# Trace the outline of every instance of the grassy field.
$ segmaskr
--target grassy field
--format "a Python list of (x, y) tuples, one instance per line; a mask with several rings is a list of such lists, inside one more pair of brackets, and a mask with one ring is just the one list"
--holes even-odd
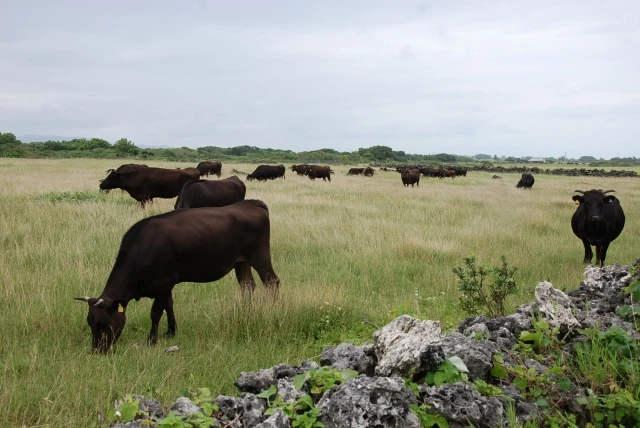
[[(173, 339), (161, 339), (156, 347), (146, 346), (151, 301), (146, 299), (129, 304), (127, 326), (114, 351), (105, 356), (91, 354), (86, 304), (72, 300), (76, 296), (101, 294), (123, 234), (138, 219), (172, 210), (174, 200), (158, 200), (145, 211), (124, 192), (98, 193), (98, 179), (123, 162), (100, 160), (26, 160), (0, 159), (0, 419), (2, 426), (92, 426), (98, 413), (112, 407), (113, 400), (130, 392), (152, 396), (167, 404), (190, 388), (207, 386), (218, 393), (235, 393), (233, 382), (240, 372), (318, 357), (324, 346), (346, 340), (367, 341), (375, 328), (364, 320), (381, 325), (403, 312), (442, 322), (445, 327), (453, 327), (465, 316), (457, 307), (458, 291), (452, 268), (461, 264), (462, 258), (476, 253), (480, 262), (497, 264), (502, 253), (516, 267), (520, 291), (509, 307), (533, 300), (533, 289), (540, 280), (549, 280), (558, 288), (576, 289), (584, 271), (582, 243), (571, 233), (569, 221), (575, 207), (571, 199), (573, 189), (614, 188), (628, 217), (624, 232), (609, 248), (607, 264), (633, 262), (640, 254), (637, 245), (640, 227), (635, 215), (640, 209), (640, 179), (538, 176), (532, 191), (515, 189), (518, 174), (502, 174), (503, 180), (492, 180), (490, 173), (475, 173), (453, 180), (422, 179), (418, 188), (404, 188), (396, 172), (381, 172), (372, 178), (344, 176), (349, 166), (333, 167), (336, 173), (331, 184), (287, 173), (287, 179), (263, 183), (247, 182), (247, 197), (266, 201), (271, 215), (273, 266), (283, 282), (276, 302), (260, 286), (250, 302), (243, 301), (234, 274), (212, 284), (180, 284), (173, 290), (179, 331)], [(252, 172), (253, 165), (223, 165), (223, 176), (229, 176), (232, 168)], [(151, 163), (163, 167), (188, 166), (180, 163)], [(179, 345), (179, 353), (165, 353), (165, 347)]]

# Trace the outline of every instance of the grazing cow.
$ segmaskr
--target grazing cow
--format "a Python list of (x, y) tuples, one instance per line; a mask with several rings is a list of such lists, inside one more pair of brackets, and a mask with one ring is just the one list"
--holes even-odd
[(414, 184), (419, 187), (420, 174), (419, 170), (415, 169), (406, 169), (401, 172), (401, 177), (403, 185), (407, 187), (410, 185), (414, 188)]
[(220, 207), (230, 205), (244, 200), (246, 193), (246, 185), (236, 176), (231, 177), (216, 181), (204, 180), (193, 181), (185, 184), (178, 197), (175, 204), (175, 209), (207, 207)]
[(442, 177), (443, 170), (435, 168), (420, 168), (419, 170), (421, 174), (425, 177)]
[(348, 172), (347, 171), (347, 175), (362, 175), (364, 171), (364, 168), (350, 168)]
[(254, 172), (248, 175), (247, 178), (250, 181), (256, 180), (260, 181), (273, 180), (277, 178), (286, 178), (285, 176), (286, 168), (282, 165), (272, 166), (274, 165), (259, 165)]
[(502, 179), (502, 177), (497, 175), (493, 175), (492, 178), (493, 179)]
[(260, 200), (247, 200), (223, 207), (177, 210), (146, 218), (133, 225), (123, 237), (117, 257), (104, 289), (98, 298), (77, 296), (76, 300), (87, 301), (89, 308), (87, 320), (92, 332), (92, 348), (97, 351), (106, 352), (117, 341), (125, 326), (127, 305), (131, 300), (146, 297), (154, 300), (151, 311), (151, 328), (147, 342), (154, 345), (157, 341), (159, 323), (164, 310), (167, 314), (168, 324), (167, 335), (172, 336), (177, 328), (173, 307), (172, 290), (175, 285), (182, 282), (196, 282), (200, 283), (218, 281), (233, 269), (245, 295), (250, 295), (256, 285), (251, 270), (255, 269), (266, 286), (276, 291), (280, 281), (272, 267), (270, 249), (270, 224), (267, 206)]
[(108, 190), (118, 188), (122, 189), (128, 192), (130, 196), (140, 202), (143, 209), (147, 202), (153, 202), (153, 198), (172, 198), (178, 196), (182, 188), (187, 182), (192, 181), (199, 180), (200, 176), (198, 170), (194, 168), (188, 168), (183, 170), (177, 169), (149, 168), (141, 168), (124, 173), (113, 171), (101, 182), (99, 186), (101, 190)]
[(292, 171), (297, 173), (297, 175), (302, 176), (306, 175), (309, 167), (309, 165), (305, 164), (303, 165), (292, 165), (291, 168)]
[[(129, 172), (138, 169), (143, 168), (147, 168), (149, 167), (145, 164), (137, 164), (131, 163), (133, 164), (126, 164), (122, 165), (115, 170), (115, 172)], [(111, 171), (114, 171), (111, 169), (106, 171), (108, 175)]]
[(614, 195), (606, 195), (616, 190), (609, 190), (605, 191), (593, 189), (588, 191), (574, 190), (583, 195), (575, 195), (571, 198), (578, 206), (571, 219), (571, 226), (574, 233), (583, 243), (585, 251), (584, 263), (590, 264), (593, 257), (592, 244), (596, 249), (596, 263), (603, 267), (606, 257), (606, 253), (610, 243), (618, 237), (624, 228), (625, 216), (619, 201)]
[(448, 168), (454, 171), (456, 176), (466, 176), (467, 172), (467, 170), (468, 169), (457, 166), (452, 166), (454, 167)]
[(366, 167), (363, 172), (363, 175), (368, 177), (372, 177), (375, 173), (375, 171), (374, 169), (370, 167)]
[(453, 179), (455, 178), (456, 174), (457, 173), (453, 170), (447, 169), (449, 170), (442, 170), (440, 177), (442, 179), (449, 177)]
[(535, 181), (535, 180), (532, 174), (528, 173), (523, 173), (520, 180), (519, 181), (516, 186), (516, 188), (520, 188), (531, 189)]
[(196, 168), (200, 171), (200, 176), (207, 176), (215, 174), (219, 179), (221, 175), (222, 163), (218, 161), (203, 161), (198, 164)]
[(329, 166), (311, 165), (308, 170), (307, 175), (311, 180), (315, 180), (317, 178), (322, 178), (324, 182), (328, 179), (329, 182), (331, 182), (331, 174), (332, 170)]

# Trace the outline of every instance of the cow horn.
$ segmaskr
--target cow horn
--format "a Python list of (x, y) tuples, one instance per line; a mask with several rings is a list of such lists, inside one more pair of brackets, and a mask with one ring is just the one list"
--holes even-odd
[(112, 173), (110, 172), (115, 172), (114, 169), (109, 169), (105, 172), (108, 174)]
[(89, 302), (91, 298), (88, 296), (85, 296), (81, 297), (76, 297), (73, 299), (86, 302)]
[(574, 190), (575, 193), (580, 193), (584, 194), (584, 191), (578, 190)]
[(105, 302), (104, 301), (101, 297), (93, 306), (94, 307), (99, 307), (103, 305), (104, 305)]
[(610, 189), (612, 190), (608, 190), (601, 192), (604, 194), (611, 192), (615, 192), (617, 191)]

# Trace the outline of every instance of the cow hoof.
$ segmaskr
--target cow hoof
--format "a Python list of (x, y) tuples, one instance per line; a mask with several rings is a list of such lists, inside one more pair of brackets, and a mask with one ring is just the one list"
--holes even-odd
[(147, 341), (147, 344), (150, 346), (156, 345), (157, 341), (157, 337), (149, 337)]
[(165, 338), (173, 338), (175, 336), (175, 332), (167, 331), (164, 335)]

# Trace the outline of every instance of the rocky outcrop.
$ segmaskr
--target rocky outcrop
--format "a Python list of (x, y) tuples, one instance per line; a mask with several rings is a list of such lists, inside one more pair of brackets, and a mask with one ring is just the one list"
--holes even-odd
[[(565, 294), (546, 281), (539, 283), (535, 291), (536, 301), (519, 307), (514, 314), (493, 319), (481, 316), (469, 318), (461, 322), (456, 333), (443, 335), (438, 321), (422, 321), (406, 315), (400, 316), (374, 333), (372, 344), (357, 346), (347, 343), (326, 348), (322, 354), (321, 365), (341, 370), (356, 370), (360, 375), (335, 386), (323, 394), (314, 393), (319, 419), (326, 427), (420, 427), (418, 417), (410, 409), (410, 405), (420, 403), (426, 405), (422, 410), (446, 419), (451, 427), (493, 427), (506, 425), (505, 407), (512, 404), (520, 422), (537, 420), (542, 411), (523, 391), (503, 380), (499, 397), (481, 395), (471, 382), (477, 380), (496, 383), (491, 374), (496, 354), (501, 351), (505, 367), (515, 365), (508, 352), (523, 332), (532, 329), (532, 316), (545, 320), (553, 327), (558, 327), (567, 343), (563, 349), (570, 354), (575, 344), (585, 340), (578, 332), (578, 328), (595, 328), (603, 331), (612, 326), (620, 326), (632, 337), (640, 341), (640, 334), (633, 325), (619, 318), (614, 312), (622, 305), (631, 303), (628, 297), (620, 291), (639, 275), (630, 273), (631, 266), (614, 265), (602, 268), (590, 266), (585, 270), (585, 279), (578, 289)], [(213, 401), (220, 409), (214, 414), (216, 426), (234, 427), (287, 428), (291, 426), (291, 419), (278, 407), (265, 416), (269, 401), (256, 396), (274, 385), (282, 403), (299, 403), (309, 391), (306, 386), (299, 390), (293, 385), (297, 375), (319, 368), (317, 363), (304, 361), (299, 367), (282, 364), (255, 372), (242, 372), (234, 384), (245, 394), (241, 397), (219, 396)], [(554, 391), (565, 411), (576, 416), (578, 425), (584, 426), (591, 414), (577, 401), (585, 392), (565, 378), (565, 389)], [(429, 385), (424, 382), (426, 373), (438, 371), (445, 359), (454, 357), (466, 366), (463, 370), (469, 381)], [(154, 426), (166, 413), (157, 401), (134, 396), (145, 419), (111, 426), (124, 427)], [(186, 418), (203, 410), (188, 398), (180, 397), (170, 408)], [(516, 362), (534, 375), (546, 377), (549, 367), (542, 362), (531, 359)], [(640, 267), (640, 258), (635, 265)]]
[(322, 421), (327, 428), (333, 428), (350, 427), (355, 428), (378, 427), (418, 428), (419, 424), (416, 418), (409, 410), (409, 404), (416, 402), (412, 392), (404, 386), (404, 381), (400, 378), (359, 376), (325, 393), (317, 406), (323, 411)]

